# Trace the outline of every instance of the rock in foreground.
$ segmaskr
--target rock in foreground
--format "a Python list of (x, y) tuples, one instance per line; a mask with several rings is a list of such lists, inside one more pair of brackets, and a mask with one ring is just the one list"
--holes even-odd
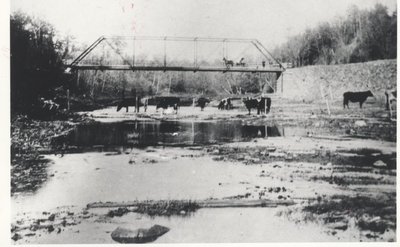
[(169, 228), (159, 225), (155, 225), (148, 229), (146, 229), (140, 228), (135, 230), (119, 227), (114, 230), (111, 234), (111, 238), (115, 241), (121, 243), (145, 243), (154, 241), (160, 236), (164, 234), (169, 231)]

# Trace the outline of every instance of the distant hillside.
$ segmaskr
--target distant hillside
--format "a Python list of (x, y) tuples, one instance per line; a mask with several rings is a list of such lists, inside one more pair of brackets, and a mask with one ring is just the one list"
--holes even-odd
[(360, 9), (354, 5), (349, 7), (345, 15), (337, 18), (331, 22), (322, 22), (316, 27), (307, 29), (304, 32), (289, 38), (287, 42), (282, 44), (273, 51), (273, 56), (283, 62), (290, 62), (297, 67), (309, 65), (318, 65), (342, 64), (373, 61), (380, 59), (395, 59), (397, 52), (397, 11), (389, 13), (388, 8), (381, 3), (377, 3), (372, 9)]
[(298, 68), (288, 69), (283, 76), (283, 97), (286, 98), (303, 100), (308, 101), (321, 100), (320, 83), (325, 90), (330, 85), (334, 100), (342, 100), (343, 93), (347, 91), (358, 91), (371, 90), (376, 96), (378, 101), (384, 102), (384, 91), (387, 89), (392, 89), (396, 88), (397, 69), (397, 60), (382, 60), (360, 63), (337, 65), (321, 65), (309, 66)]

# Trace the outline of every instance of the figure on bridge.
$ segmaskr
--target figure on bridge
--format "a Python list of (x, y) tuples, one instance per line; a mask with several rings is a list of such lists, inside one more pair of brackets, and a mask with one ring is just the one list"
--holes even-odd
[(231, 60), (227, 60), (224, 56), (223, 60), (227, 68), (231, 68), (229, 67), (234, 66), (234, 62)]
[(238, 66), (246, 67), (245, 66), (246, 64), (244, 62), (244, 58), (242, 57), (238, 63), (235, 64)]

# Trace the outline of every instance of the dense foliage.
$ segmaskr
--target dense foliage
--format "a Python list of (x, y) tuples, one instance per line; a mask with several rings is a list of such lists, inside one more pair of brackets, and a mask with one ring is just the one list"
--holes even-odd
[(30, 17), (22, 13), (17, 12), (12, 15), (10, 19), (10, 33), (11, 55), (10, 61), (11, 65), (11, 113), (31, 113), (33, 108), (37, 107), (41, 98), (49, 99), (54, 97), (54, 89), (62, 84), (63, 80), (63, 66), (62, 59), (68, 54), (68, 41), (64, 40), (58, 40), (56, 32), (52, 25), (43, 20)]
[(301, 66), (319, 64), (339, 64), (370, 61), (371, 60), (396, 58), (397, 48), (397, 11), (390, 15), (386, 7), (381, 4), (376, 4), (374, 8), (370, 10), (361, 10), (355, 6), (350, 7), (347, 12), (347, 16), (338, 18), (332, 23), (325, 22), (312, 29), (308, 29), (303, 33), (290, 38), (286, 43), (275, 49), (274, 55), (283, 62), (289, 62), (296, 66)]

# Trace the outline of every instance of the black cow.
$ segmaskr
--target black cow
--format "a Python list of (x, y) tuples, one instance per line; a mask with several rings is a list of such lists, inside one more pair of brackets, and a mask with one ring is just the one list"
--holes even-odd
[(249, 116), (251, 114), (251, 110), (252, 108), (257, 109), (258, 109), (258, 103), (259, 103), (257, 99), (255, 99), (245, 98), (247, 99), (243, 99), (243, 103), (244, 103), (249, 112)]
[(160, 108), (166, 109), (169, 107), (173, 107), (173, 108), (176, 112), (176, 114), (180, 105), (180, 99), (177, 97), (159, 97), (156, 106), (156, 110), (158, 110)]
[[(270, 112), (271, 102), (271, 98), (266, 97), (262, 97), (262, 98), (258, 100), (256, 99), (249, 99), (251, 98), (243, 99), (243, 101), (244, 103), (249, 112), (249, 116), (251, 114), (251, 110), (252, 108), (257, 109), (257, 112), (258, 116), (261, 112), (261, 111), (265, 112), (265, 108), (266, 109), (268, 114)], [(266, 108), (264, 107), (267, 107), (267, 110)]]
[(225, 105), (225, 100), (221, 100), (218, 105), (218, 109), (221, 110), (223, 110)]
[(231, 102), (231, 98), (225, 98), (221, 100), (218, 106), (218, 109), (221, 110), (228, 110), (233, 108), (233, 106)]
[[(126, 112), (128, 112), (129, 105), (130, 106), (135, 106), (136, 108), (136, 98), (124, 98), (118, 103), (117, 108), (117, 112), (121, 110), (124, 106), (126, 108)], [(139, 112), (140, 106), (144, 106), (144, 105), (141, 101), (140, 97), (138, 97), (138, 105), (136, 111), (137, 112)]]
[(198, 105), (201, 109), (201, 111), (203, 111), (205, 107), (206, 104), (211, 102), (210, 101), (210, 100), (206, 98), (202, 97), (200, 97), (197, 101), (197, 107)]
[(361, 109), (362, 107), (362, 105), (366, 100), (369, 96), (374, 96), (370, 90), (369, 91), (357, 92), (345, 92), (343, 95), (343, 104), (344, 110), (346, 106), (347, 106), (349, 110), (349, 104), (348, 106), (349, 101), (355, 103), (355, 102), (359, 102), (360, 106)]
[(260, 114), (261, 111), (268, 113), (270, 112), (271, 104), (271, 98), (267, 97), (262, 97), (259, 102), (257, 110), (257, 114)]

